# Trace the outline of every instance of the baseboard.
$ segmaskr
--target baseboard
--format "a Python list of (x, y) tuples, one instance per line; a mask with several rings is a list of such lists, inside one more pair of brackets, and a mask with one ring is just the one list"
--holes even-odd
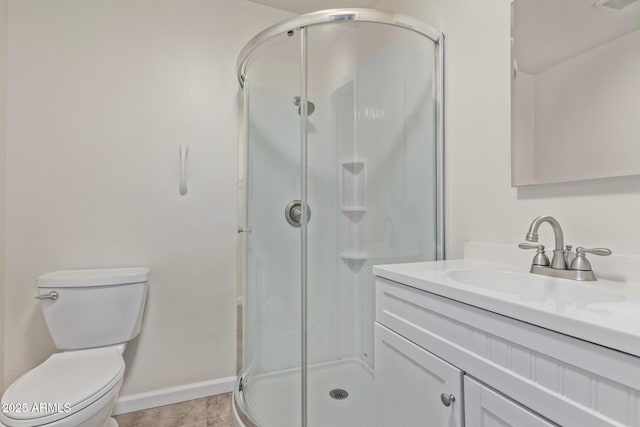
[(215, 395), (232, 391), (237, 378), (233, 376), (174, 387), (156, 390), (148, 392), (122, 396), (118, 398), (113, 413), (115, 415), (147, 409)]

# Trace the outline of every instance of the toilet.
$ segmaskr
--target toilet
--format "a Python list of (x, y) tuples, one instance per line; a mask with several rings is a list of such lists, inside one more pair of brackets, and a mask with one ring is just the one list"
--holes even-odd
[(44, 362), (19, 378), (7, 388), (1, 400), (0, 427), (118, 427), (117, 423), (111, 416), (123, 379), (125, 368), (123, 354), (127, 342), (136, 337), (140, 330), (148, 286), (149, 269), (145, 268), (114, 268), (116, 269), (67, 270), (44, 274), (37, 279), (37, 298), (41, 305), (46, 323), (56, 347), (62, 351), (51, 356)]

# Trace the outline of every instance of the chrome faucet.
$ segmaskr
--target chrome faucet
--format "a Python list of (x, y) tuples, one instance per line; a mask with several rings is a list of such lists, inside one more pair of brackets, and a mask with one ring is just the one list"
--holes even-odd
[(568, 268), (564, 254), (565, 254), (564, 241), (564, 237), (562, 229), (558, 221), (554, 217), (547, 215), (536, 217), (533, 221), (526, 236), (526, 240), (529, 242), (538, 242), (538, 230), (541, 224), (545, 222), (549, 223), (554, 231), (555, 239), (555, 248), (553, 251), (553, 255), (551, 263), (551, 268), (555, 269), (564, 270)]
[(522, 243), (518, 246), (522, 249), (537, 249), (537, 253), (533, 260), (530, 271), (531, 273), (582, 281), (592, 281), (597, 280), (592, 270), (591, 264), (586, 258), (586, 253), (589, 253), (602, 256), (607, 256), (612, 254), (611, 250), (604, 248), (587, 249), (580, 247), (576, 248), (575, 257), (571, 245), (564, 246), (564, 237), (562, 229), (559, 223), (555, 218), (548, 215), (543, 215), (534, 219), (526, 236), (526, 241), (537, 243), (539, 238), (538, 234), (538, 230), (541, 224), (545, 222), (549, 223), (554, 231), (555, 241), (555, 247), (551, 262), (545, 254), (544, 245), (538, 244)]

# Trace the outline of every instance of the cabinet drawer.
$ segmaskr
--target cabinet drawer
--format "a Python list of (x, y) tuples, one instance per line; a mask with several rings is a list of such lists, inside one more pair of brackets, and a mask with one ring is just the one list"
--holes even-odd
[(557, 425), (550, 422), (512, 401), (504, 396), (469, 377), (465, 375), (464, 382), (464, 395), (465, 427), (557, 427)]
[(629, 355), (538, 327), (381, 278), (376, 278), (376, 320), (387, 327), (517, 401), (563, 426), (629, 426), (640, 427), (640, 359)]
[[(375, 373), (376, 395), (376, 418), (379, 427), (462, 427), (462, 378), (463, 374), (460, 370), (377, 323), (375, 323), (375, 343), (376, 365)], [(448, 406), (444, 405), (441, 397), (442, 393), (454, 396)]]

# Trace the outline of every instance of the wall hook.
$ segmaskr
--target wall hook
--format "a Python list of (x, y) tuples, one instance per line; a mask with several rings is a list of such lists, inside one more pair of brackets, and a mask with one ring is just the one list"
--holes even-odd
[(179, 152), (180, 152), (180, 177), (179, 190), (179, 194), (183, 196), (187, 194), (188, 190), (186, 179), (186, 163), (189, 147), (187, 144), (181, 144)]

